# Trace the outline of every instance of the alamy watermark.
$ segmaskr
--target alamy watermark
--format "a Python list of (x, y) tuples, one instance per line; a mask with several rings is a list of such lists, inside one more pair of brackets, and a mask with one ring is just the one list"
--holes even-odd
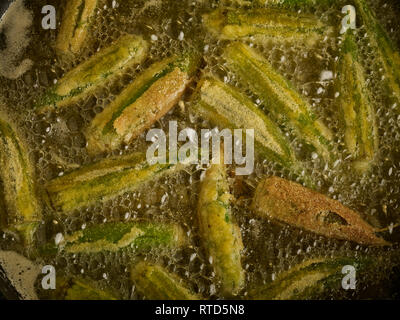
[(342, 8), (342, 13), (345, 14), (346, 14), (343, 18), (341, 22), (341, 27), (340, 33), (343, 34), (349, 29), (356, 29), (356, 10), (354, 6), (350, 5), (347, 5)]
[[(200, 138), (198, 134), (194, 129), (190, 128), (183, 129), (178, 134), (178, 126), (176, 121), (170, 121), (167, 135), (163, 129), (152, 129), (147, 133), (146, 140), (153, 143), (148, 149), (146, 155), (148, 163), (152, 165), (157, 163), (164, 164), (177, 164), (177, 163), (206, 165), (211, 164), (220, 164), (223, 151), (224, 164), (230, 165), (234, 164), (237, 166), (235, 170), (236, 175), (250, 175), (254, 170), (254, 129), (224, 129), (221, 131), (216, 128), (211, 130), (207, 129), (201, 129)], [(178, 149), (178, 142), (187, 142), (180, 146)], [(169, 141), (166, 140), (168, 135)]]
[(56, 288), (56, 270), (54, 266), (50, 265), (47, 265), (42, 268), (42, 274), (46, 275), (42, 278), (41, 284), (43, 289), (46, 290), (55, 290)]
[(342, 279), (342, 288), (345, 290), (350, 290), (348, 289), (355, 290), (356, 288), (356, 270), (354, 266), (350, 265), (344, 265), (342, 269), (342, 274), (346, 274), (345, 275)]

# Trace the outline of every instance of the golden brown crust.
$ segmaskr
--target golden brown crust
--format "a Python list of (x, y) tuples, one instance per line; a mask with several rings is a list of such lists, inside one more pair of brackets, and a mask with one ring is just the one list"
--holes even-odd
[(287, 223), (293, 226), (301, 228), (329, 237), (357, 242), (361, 244), (378, 245), (387, 245), (388, 243), (374, 234), (375, 230), (360, 217), (358, 213), (346, 207), (339, 202), (302, 186), (296, 183), (277, 177), (269, 177), (262, 181), (257, 188), (253, 202), (253, 208), (258, 214)]

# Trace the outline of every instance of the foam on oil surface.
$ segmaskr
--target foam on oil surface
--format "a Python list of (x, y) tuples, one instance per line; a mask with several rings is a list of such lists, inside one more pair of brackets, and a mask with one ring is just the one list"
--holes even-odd
[[(268, 108), (228, 71), (220, 54), (225, 42), (214, 38), (201, 28), (201, 15), (217, 7), (217, 1), (130, 0), (117, 2), (105, 1), (95, 18), (92, 36), (81, 56), (69, 60), (57, 58), (52, 48), (55, 42), (56, 32), (41, 30), (38, 22), (33, 25), (32, 40), (28, 48), (29, 57), (34, 63), (33, 68), (16, 80), (1, 79), (0, 94), (6, 103), (7, 112), (22, 129), (36, 166), (36, 181), (41, 188), (49, 180), (102, 157), (92, 158), (86, 153), (84, 131), (95, 115), (99, 113), (142, 71), (152, 63), (172, 54), (188, 49), (202, 50), (205, 54), (202, 67), (192, 85), (193, 90), (197, 80), (204, 75), (213, 74), (243, 90), (268, 113)], [(361, 212), (362, 217), (378, 229), (399, 221), (400, 177), (399, 123), (400, 119), (400, 106), (393, 107), (383, 94), (380, 83), (381, 75), (380, 66), (375, 63), (374, 55), (361, 28), (358, 40), (368, 67), (368, 80), (374, 93), (373, 100), (378, 118), (380, 137), (380, 157), (371, 175), (360, 177), (353, 174), (343, 141), (342, 128), (338, 120), (334, 86), (335, 79), (321, 81), (321, 74), (334, 70), (341, 38), (329, 39), (313, 48), (307, 48), (300, 44), (294, 45), (270, 42), (263, 45), (253, 44), (283, 75), (290, 79), (313, 106), (317, 113), (334, 132), (338, 148), (335, 155), (337, 159), (333, 167), (324, 166), (318, 158), (312, 157), (291, 133), (287, 132), (294, 147), (303, 158), (320, 191)], [(188, 281), (194, 290), (205, 297), (218, 298), (218, 288), (209, 259), (205, 254), (198, 236), (196, 212), (200, 178), (204, 168), (193, 168), (176, 176), (163, 178), (139, 191), (126, 194), (108, 202), (73, 212), (69, 215), (60, 216), (45, 208), (45, 240), (53, 241), (57, 233), (66, 234), (92, 225), (109, 221), (125, 221), (140, 218), (181, 223), (191, 240), (191, 247), (171, 253), (152, 252), (135, 256), (130, 249), (117, 253), (101, 253), (88, 256), (60, 254), (52, 260), (38, 258), (38, 263), (55, 265), (60, 274), (83, 275), (98, 280), (100, 284), (118, 289), (123, 298), (141, 298), (132, 288), (129, 278), (129, 266), (143, 258), (159, 262)], [(381, 250), (359, 246), (343, 241), (332, 240), (255, 217), (249, 209), (250, 200), (258, 181), (267, 174), (296, 179), (287, 171), (258, 157), (254, 174), (246, 178), (232, 179), (233, 191), (240, 201), (235, 205), (234, 214), (240, 225), (244, 240), (243, 266), (246, 270), (248, 286), (269, 281), (282, 271), (308, 258), (319, 256), (356, 256), (363, 253), (387, 258), (386, 267), (389, 271), (396, 262), (392, 257), (394, 249)], [(125, 33), (141, 34), (151, 42), (150, 57), (140, 66), (131, 68), (115, 83), (107, 83), (93, 95), (58, 113), (36, 116), (31, 107), (44, 91), (74, 66)], [(185, 108), (177, 107), (155, 125), (168, 131), (169, 120), (177, 120), (180, 128), (213, 128), (206, 121), (196, 118), (190, 110), (190, 91), (184, 98)], [(342, 289), (328, 293), (328, 297), (351, 298), (387, 295), (386, 288), (370, 292), (379, 283), (386, 283), (391, 272), (377, 272), (360, 281), (362, 288), (354, 293), (344, 293)], [(380, 17), (393, 17), (384, 22), (395, 42), (400, 40), (399, 24), (390, 5), (381, 10), (384, 0), (373, 6)], [(315, 7), (308, 9), (328, 23), (341, 23), (341, 7), (349, 3), (339, 0), (333, 8)], [(146, 150), (145, 133), (134, 142), (106, 156)], [(41, 7), (47, 4), (45, 0), (30, 1), (29, 7), (34, 13), (34, 19), (38, 19)], [(0, 241), (0, 248), (18, 248), (10, 235)], [(57, 4), (57, 17), (60, 22), (63, 5)], [(399, 240), (395, 230), (387, 239)], [(43, 297), (49, 292), (40, 292)]]

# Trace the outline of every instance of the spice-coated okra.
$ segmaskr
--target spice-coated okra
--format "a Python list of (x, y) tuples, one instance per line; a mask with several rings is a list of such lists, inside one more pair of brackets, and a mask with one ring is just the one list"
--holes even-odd
[(67, 0), (59, 33), (57, 37), (56, 48), (59, 53), (68, 53), (70, 52), (74, 54), (78, 53), (85, 44), (88, 38), (91, 22), (96, 12), (100, 0)]
[(221, 149), (220, 160), (220, 164), (212, 164), (206, 172), (203, 180), (201, 186), (198, 203), (198, 219), (200, 232), (206, 252), (212, 262), (216, 275), (221, 284), (221, 291), (225, 295), (234, 295), (238, 293), (243, 286), (245, 281), (244, 274), (241, 263), (241, 251), (243, 248), (242, 238), (239, 226), (235, 222), (232, 215), (232, 196), (230, 193), (226, 170), (223, 159), (223, 152)]
[(375, 118), (375, 114), (365, 78), (365, 73), (363, 68), (359, 61), (359, 57), (358, 48), (353, 35), (348, 31), (344, 37), (337, 73), (337, 91), (339, 95), (338, 99), (342, 122), (345, 128), (344, 139), (346, 147), (354, 159), (354, 167), (361, 172), (368, 170), (376, 156), (379, 145), (378, 129)]
[(172, 274), (160, 266), (146, 262), (140, 262), (131, 269), (131, 278), (135, 285), (135, 287), (147, 300), (199, 300), (200, 298), (189, 289), (176, 275)]
[(366, 245), (389, 245), (386, 241), (380, 238), (375, 235), (376, 230), (362, 219), (358, 213), (346, 207), (336, 200), (331, 199), (321, 194), (306, 188), (299, 184), (277, 177), (269, 177), (260, 182), (255, 192), (252, 206), (254, 210), (258, 215), (272, 219), (328, 237), (339, 239), (347, 240)]
[(32, 243), (34, 234), (38, 226), (42, 220), (41, 208), (37, 196), (37, 190), (34, 181), (34, 170), (31, 164), (28, 151), (20, 137), (9, 122), (0, 118), (0, 205), (5, 205), (0, 209), (2, 216), (0, 219), (3, 223), (5, 228), (19, 232), (24, 243), (28, 245)]
[(299, 94), (292, 84), (275, 70), (270, 63), (253, 49), (244, 44), (238, 43), (232, 43), (225, 49), (224, 54), (228, 67), (238, 74), (241, 79), (246, 82), (250, 89), (263, 100), (264, 105), (270, 110), (275, 120), (279, 120), (289, 127), (295, 130), (299, 137), (301, 139), (314, 148), (317, 153), (327, 162), (331, 161), (332, 139), (332, 134), (329, 128), (317, 117), (309, 103)]
[(305, 43), (311, 46), (321, 41), (332, 32), (332, 28), (328, 26), (315, 16), (310, 14), (298, 13), (279, 9), (267, 8), (260, 8), (256, 9), (218, 9), (211, 13), (204, 16), (203, 20), (207, 28), (218, 37), (225, 40), (237, 40), (250, 41), (253, 43), (263, 43), (272, 39), (275, 41), (285, 41)]
[(86, 133), (88, 144), (88, 151), (91, 153), (98, 153), (113, 150), (119, 148), (122, 143), (128, 143), (139, 135), (174, 107), (180, 99), (191, 79), (191, 77), (197, 68), (199, 60), (197, 55), (191, 53), (187, 53), (180, 56), (171, 57), (156, 63), (146, 70), (125, 89), (103, 112), (96, 116)]
[(102, 202), (115, 197), (124, 193), (138, 189), (145, 183), (156, 179), (165, 174), (176, 172), (186, 167), (183, 163), (173, 164), (149, 164), (146, 159), (146, 155), (141, 153), (134, 153), (129, 155), (105, 159), (93, 164), (88, 165), (61, 177), (55, 178), (46, 185), (46, 189), (50, 205), (57, 211), (67, 213), (79, 208), (90, 205), (97, 202)]
[(133, 35), (125, 35), (116, 41), (108, 47), (101, 50), (77, 66), (62, 77), (53, 87), (48, 90), (35, 106), (37, 112), (45, 112), (49, 110), (54, 110), (65, 107), (74, 102), (91, 94), (98, 87), (102, 85), (107, 81), (113, 80), (122, 74), (127, 68), (140, 63), (146, 58), (148, 50), (148, 44), (142, 37)]

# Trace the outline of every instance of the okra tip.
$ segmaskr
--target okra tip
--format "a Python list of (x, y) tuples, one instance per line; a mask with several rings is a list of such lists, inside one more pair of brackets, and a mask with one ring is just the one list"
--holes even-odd
[(197, 71), (201, 63), (202, 57), (202, 56), (199, 51), (195, 50), (187, 50), (178, 58), (177, 65), (182, 71), (187, 73), (189, 77), (193, 76)]

